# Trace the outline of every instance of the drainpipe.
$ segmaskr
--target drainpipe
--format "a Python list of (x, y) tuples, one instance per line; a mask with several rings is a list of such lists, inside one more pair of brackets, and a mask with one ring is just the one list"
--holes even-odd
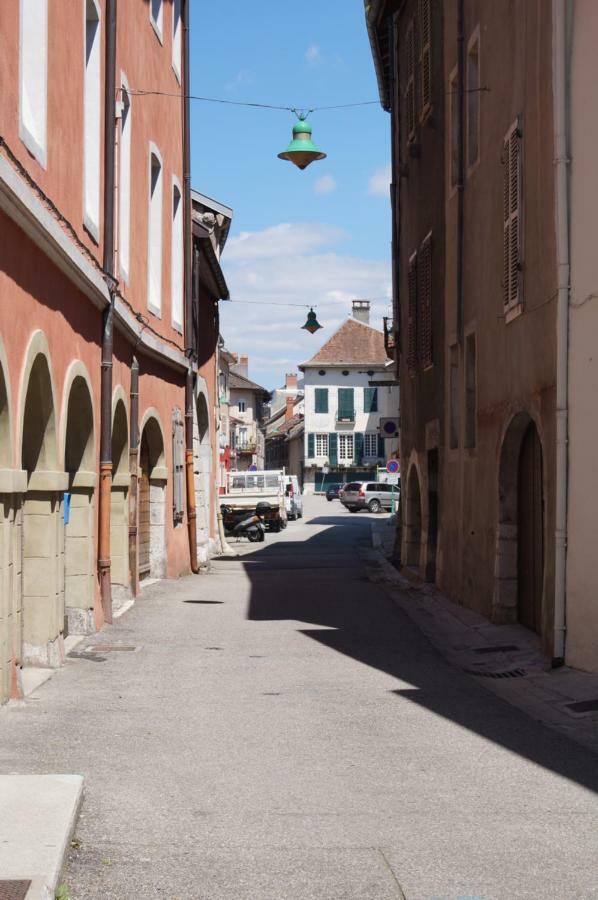
[(463, 273), (464, 261), (464, 200), (465, 178), (465, 47), (464, 20), (464, 0), (459, 0), (457, 18), (458, 70), (458, 182), (457, 186), (458, 198), (457, 243), (457, 269), (456, 273), (457, 303), (457, 338), (460, 345), (463, 343), (464, 319)]
[(136, 597), (139, 592), (139, 579), (137, 553), (137, 512), (138, 482), (139, 412), (139, 362), (134, 356), (131, 369), (130, 408), (130, 443), (129, 458), (130, 480), (129, 503), (129, 565), (132, 596)]
[(100, 472), (98, 562), (101, 601), (105, 623), (112, 623), (111, 567), (110, 552), (110, 516), (112, 473), (111, 447), (113, 330), (114, 302), (117, 283), (114, 273), (114, 208), (116, 123), (115, 110), (116, 17), (117, 13), (117, 0), (106, 0), (106, 17), (107, 27), (105, 53), (104, 190), (103, 268), (110, 293), (110, 302), (103, 314), (101, 361), (100, 442)]
[(182, 9), (183, 43), (184, 50), (183, 107), (183, 158), (184, 180), (183, 192), (185, 249), (184, 256), (185, 330), (186, 353), (188, 360), (188, 368), (185, 385), (185, 464), (188, 534), (191, 572), (198, 574), (195, 492), (195, 485), (193, 459), (193, 433), (194, 377), (193, 368), (194, 346), (192, 307), (193, 298), (192, 271), (192, 215), (190, 169), (190, 80), (189, 63), (190, 59), (189, 26), (190, 0), (183, 0)]
[(568, 142), (567, 119), (567, 48), (566, 43), (567, 9), (571, 10), (571, 4), (560, 0), (552, 0), (553, 29), (553, 75), (555, 178), (555, 198), (557, 277), (557, 364), (556, 387), (556, 506), (555, 539), (555, 587), (554, 610), (553, 667), (563, 665), (565, 658), (566, 610), (567, 499), (568, 487), (568, 364), (570, 273), (569, 242)]

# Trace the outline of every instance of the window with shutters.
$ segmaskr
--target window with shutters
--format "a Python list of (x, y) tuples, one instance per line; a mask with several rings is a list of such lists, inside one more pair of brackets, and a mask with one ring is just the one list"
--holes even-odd
[(416, 101), (415, 88), (416, 64), (415, 23), (412, 19), (406, 30), (406, 81), (405, 92), (407, 135), (408, 142), (413, 142), (415, 139), (416, 115)]
[(452, 192), (459, 183), (459, 111), (458, 70), (456, 67), (452, 72), (449, 79), (450, 128), (450, 151), (449, 155), (450, 171), (450, 187)]
[(20, 8), (19, 68), (20, 137), (28, 149), (44, 168), (46, 163), (47, 127), (47, 90), (48, 78), (47, 67), (48, 45), (48, 0), (21, 0)]
[(521, 156), (521, 139), (520, 122), (516, 121), (505, 136), (503, 144), (503, 162), (504, 170), (503, 193), (503, 300), (505, 312), (512, 310), (522, 302), (521, 279), (521, 209), (522, 187)]
[(369, 413), (378, 412), (378, 401), (377, 388), (368, 388), (370, 387), (364, 389), (364, 412)]
[(418, 255), (417, 278), (417, 310), (418, 314), (417, 329), (417, 355), (420, 366), (425, 370), (433, 365), (432, 316), (432, 237), (430, 233), (423, 242)]
[(364, 433), (364, 457), (368, 459), (378, 458), (378, 433)]
[(476, 337), (474, 332), (466, 336), (465, 349), (465, 447), (473, 449), (476, 445), (477, 392), (476, 375)]
[(469, 169), (479, 161), (480, 124), (480, 81), (479, 34), (477, 30), (469, 43), (467, 58), (467, 163)]
[(409, 374), (414, 375), (417, 368), (417, 253), (415, 253), (409, 258), (408, 275), (408, 307), (407, 340), (407, 363)]
[(354, 395), (354, 388), (338, 388), (338, 406), (337, 417), (338, 421), (354, 421), (355, 416)]
[(328, 388), (315, 388), (315, 413), (328, 413)]
[(420, 119), (423, 121), (431, 110), (432, 100), (432, 37), (431, 0), (419, 0), (419, 21), (420, 53), (419, 59), (420, 67)]
[(328, 458), (328, 449), (329, 445), (328, 440), (328, 436), (327, 432), (322, 434), (315, 434), (315, 453), (316, 457), (321, 458)]
[(184, 422), (180, 410), (176, 409), (173, 412), (172, 426), (173, 466), (173, 519), (175, 525), (183, 521), (184, 514), (185, 484), (184, 472), (185, 454), (184, 431)]
[(150, 143), (150, 165), (148, 243), (148, 308), (155, 314), (159, 316), (161, 312), (162, 298), (162, 167), (160, 155), (156, 147)]
[(85, 49), (83, 125), (84, 159), (83, 175), (84, 179), (84, 224), (97, 242), (99, 238), (100, 204), (101, 132), (101, 49), (100, 10), (95, 0), (85, 0)]
[(338, 434), (338, 456), (339, 462), (343, 462), (345, 463), (352, 462), (354, 457), (354, 438), (353, 434)]

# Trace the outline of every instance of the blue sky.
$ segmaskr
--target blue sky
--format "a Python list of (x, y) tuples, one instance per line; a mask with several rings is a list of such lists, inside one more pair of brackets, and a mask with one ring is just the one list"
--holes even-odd
[[(316, 112), (310, 115), (314, 141), (329, 156), (302, 172), (276, 156), (288, 144), (295, 119), (290, 112), (253, 109), (192, 101), (192, 186), (234, 208), (233, 227), (221, 262), (235, 303), (221, 303), (221, 330), (229, 349), (250, 355), (250, 376), (270, 389), (276, 386), (330, 336), (350, 310), (350, 297), (374, 299), (372, 322), (380, 328), (390, 297), (390, 209), (388, 196), (389, 120), (379, 105)], [(195, 2), (191, 6), (191, 93), (211, 97), (305, 108), (378, 99), (378, 95), (361, 0), (302, 0), (301, 4), (274, 0), (222, 0), (214, 5)], [(313, 303), (324, 329), (312, 337), (301, 329), (307, 310), (256, 303)]]

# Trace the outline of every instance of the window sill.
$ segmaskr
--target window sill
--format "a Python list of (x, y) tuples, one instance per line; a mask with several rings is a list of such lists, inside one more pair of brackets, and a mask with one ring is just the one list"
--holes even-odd
[(523, 304), (524, 303), (520, 302), (506, 310), (504, 318), (505, 318), (505, 324), (508, 324), (520, 316), (523, 312)]
[(84, 229), (89, 236), (98, 247), (99, 245), (99, 226), (91, 220), (87, 214), (84, 214), (83, 225)]

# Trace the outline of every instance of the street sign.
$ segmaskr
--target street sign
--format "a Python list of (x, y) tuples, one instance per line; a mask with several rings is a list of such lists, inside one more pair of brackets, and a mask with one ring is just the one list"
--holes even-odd
[(399, 436), (399, 423), (397, 417), (380, 418), (380, 433), (382, 437), (391, 438), (395, 438)]
[(388, 473), (393, 474), (398, 474), (400, 467), (399, 461), (395, 459), (389, 459), (386, 464), (386, 469)]
[(252, 472), (256, 472), (257, 470), (257, 466), (256, 464), (252, 464), (251, 466), (250, 464), (248, 471)]

